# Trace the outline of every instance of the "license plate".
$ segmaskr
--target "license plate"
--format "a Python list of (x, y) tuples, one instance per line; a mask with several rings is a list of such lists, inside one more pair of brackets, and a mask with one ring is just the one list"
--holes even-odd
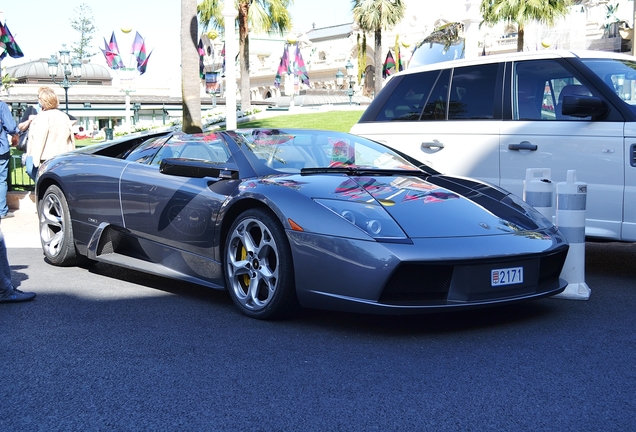
[(514, 268), (495, 269), (491, 271), (491, 286), (501, 286), (506, 285), (519, 284), (523, 283), (523, 267), (516, 267)]

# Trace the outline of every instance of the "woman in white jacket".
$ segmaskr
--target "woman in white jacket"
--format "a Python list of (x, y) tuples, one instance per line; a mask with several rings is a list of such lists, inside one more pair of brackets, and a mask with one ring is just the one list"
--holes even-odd
[[(27, 153), (27, 174), (35, 180), (38, 168), (41, 163), (57, 155), (75, 149), (74, 136), (72, 130), (72, 122), (67, 114), (57, 109), (59, 105), (59, 99), (53, 90), (49, 87), (43, 86), (38, 91), (38, 101), (41, 107), (41, 111), (34, 117), (29, 127)], [(32, 168), (29, 166), (32, 162)]]

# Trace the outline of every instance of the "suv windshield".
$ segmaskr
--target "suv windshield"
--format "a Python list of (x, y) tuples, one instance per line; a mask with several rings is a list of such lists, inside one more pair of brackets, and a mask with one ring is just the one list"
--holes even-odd
[(464, 45), (464, 41), (460, 40), (452, 44), (446, 45), (435, 42), (426, 42), (422, 43), (415, 49), (409, 62), (409, 68), (464, 58), (464, 54), (465, 50)]
[(614, 89), (615, 92), (636, 113), (636, 61), (617, 59), (580, 59), (587, 66), (607, 84), (610, 88)]

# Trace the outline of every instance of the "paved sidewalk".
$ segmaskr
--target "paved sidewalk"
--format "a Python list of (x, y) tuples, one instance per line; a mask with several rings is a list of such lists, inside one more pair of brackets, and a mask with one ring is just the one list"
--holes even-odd
[(4, 235), (7, 248), (41, 248), (38, 229), (38, 221), (35, 209), (35, 205), (32, 206), (27, 206), (18, 210), (11, 209), (15, 216), (11, 218), (2, 219), (0, 223), (0, 228)]

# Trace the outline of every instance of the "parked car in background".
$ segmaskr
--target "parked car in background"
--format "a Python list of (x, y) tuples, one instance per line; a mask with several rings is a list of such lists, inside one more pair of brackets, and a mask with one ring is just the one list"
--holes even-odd
[(476, 59), (449, 61), (407, 70), (393, 76), (367, 109), (351, 132), (382, 142), (411, 156), (446, 174), (474, 177), (497, 185), (518, 195), (522, 193), (527, 168), (550, 168), (552, 182), (566, 181), (567, 170), (576, 170), (577, 180), (587, 183), (586, 236), (610, 240), (636, 241), (636, 57), (597, 51), (537, 51), (482, 57)]
[(474, 180), (444, 176), (424, 166), (417, 166), (389, 148), (359, 136), (339, 132), (295, 129), (247, 129), (191, 135), (166, 133), (145, 137), (126, 138), (87, 147), (49, 160), (40, 167), (36, 190), (41, 241), (48, 263), (61, 266), (88, 259), (118, 265), (218, 289), (227, 289), (240, 312), (251, 317), (265, 319), (283, 316), (296, 306), (382, 314), (410, 314), (449, 308), (472, 308), (548, 296), (563, 291), (567, 283), (559, 278), (569, 246), (559, 231), (543, 216), (515, 195)]

